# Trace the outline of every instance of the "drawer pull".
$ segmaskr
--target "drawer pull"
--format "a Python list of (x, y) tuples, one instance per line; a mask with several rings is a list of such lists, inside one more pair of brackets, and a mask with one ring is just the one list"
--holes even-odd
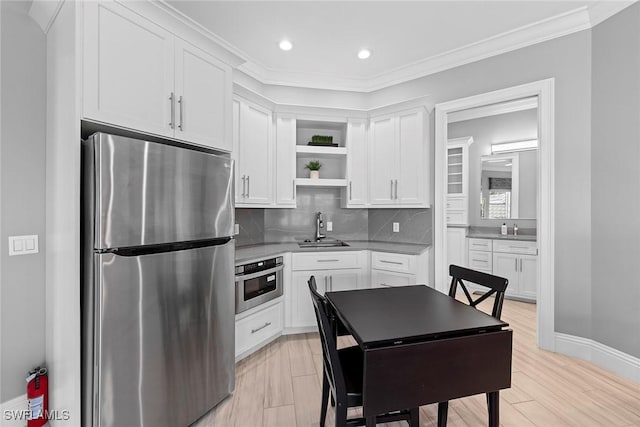
[(258, 328), (254, 329), (251, 330), (252, 335), (253, 334), (271, 325), (271, 322), (266, 322), (264, 325)]
[(473, 259), (472, 260), (472, 261), (477, 262), (488, 263), (488, 261), (487, 260)]
[(318, 259), (317, 262), (339, 262), (339, 260), (337, 259)]
[(529, 247), (523, 246), (508, 246), (512, 249), (530, 249)]
[(392, 264), (396, 265), (400, 265), (404, 264), (402, 262), (390, 261), (384, 260), (380, 260), (381, 263)]

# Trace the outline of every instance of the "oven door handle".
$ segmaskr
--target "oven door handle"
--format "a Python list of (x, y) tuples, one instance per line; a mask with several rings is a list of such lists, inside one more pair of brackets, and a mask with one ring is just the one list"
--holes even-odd
[(278, 271), (282, 271), (284, 267), (283, 265), (279, 265), (270, 269), (265, 270), (254, 273), (241, 275), (236, 275), (235, 277), (235, 281), (237, 282), (245, 280), (248, 280), (278, 272)]

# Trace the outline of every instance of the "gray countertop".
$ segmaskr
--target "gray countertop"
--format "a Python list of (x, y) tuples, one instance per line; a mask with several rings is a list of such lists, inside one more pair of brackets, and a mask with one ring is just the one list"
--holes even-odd
[(297, 242), (271, 243), (236, 247), (235, 259), (236, 263), (251, 261), (269, 257), (288, 252), (324, 252), (347, 251), (354, 251), (367, 250), (415, 255), (421, 254), (430, 247), (430, 245), (410, 244), (373, 241), (347, 241), (349, 246), (338, 247), (308, 248), (300, 248)]
[(511, 234), (512, 235), (502, 235), (498, 233), (477, 232), (471, 231), (467, 231), (467, 238), (474, 238), (493, 239), (502, 240), (525, 241), (537, 241), (537, 235), (532, 235), (520, 234), (515, 236)]

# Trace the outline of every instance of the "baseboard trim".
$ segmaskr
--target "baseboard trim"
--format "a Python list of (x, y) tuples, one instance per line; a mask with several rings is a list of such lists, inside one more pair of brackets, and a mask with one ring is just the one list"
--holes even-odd
[(611, 371), (633, 382), (640, 383), (640, 358), (635, 357), (616, 349), (612, 348), (594, 340), (561, 333), (555, 333), (555, 349), (557, 352), (591, 362), (601, 367)]
[(26, 418), (19, 419), (19, 416), (12, 416), (11, 412), (17, 415), (19, 411), (24, 415), (28, 409), (27, 398), (26, 394), (24, 394), (7, 401), (0, 403), (0, 414), (2, 427), (24, 427), (26, 424)]

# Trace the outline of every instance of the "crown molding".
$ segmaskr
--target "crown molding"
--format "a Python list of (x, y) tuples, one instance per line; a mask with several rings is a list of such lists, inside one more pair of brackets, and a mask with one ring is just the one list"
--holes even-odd
[[(239, 69), (263, 84), (285, 86), (299, 86), (319, 89), (342, 90), (361, 92), (371, 92), (463, 65), (584, 30), (591, 27), (588, 8), (584, 6), (568, 12), (549, 18), (494, 36), (389, 71), (370, 78), (355, 78), (337, 77), (316, 73), (304, 73), (268, 68), (251, 61), (242, 64)], [(602, 10), (606, 10), (610, 12), (611, 8), (604, 6)]]
[(34, 0), (31, 5), (28, 14), (40, 27), (46, 35), (58, 14), (65, 0)]
[(156, 1), (148, 0), (167, 13), (172, 15), (233, 56), (236, 68), (264, 85), (301, 87), (307, 88), (368, 93), (460, 66), (581, 31), (589, 29), (634, 3), (636, 0), (609, 1), (601, 0), (589, 6), (582, 6), (570, 11), (542, 20), (409, 64), (388, 71), (371, 77), (346, 77), (319, 73), (299, 72), (267, 67), (240, 50), (195, 21), (162, 0)]

